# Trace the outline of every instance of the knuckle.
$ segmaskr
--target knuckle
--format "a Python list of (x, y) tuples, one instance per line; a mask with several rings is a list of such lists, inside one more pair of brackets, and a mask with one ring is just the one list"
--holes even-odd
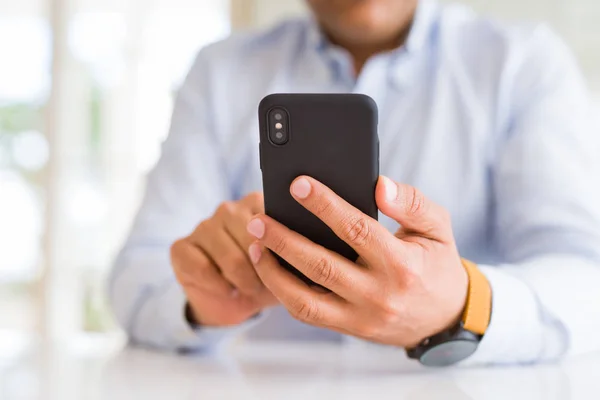
[(249, 194), (248, 194), (245, 199), (251, 203), (249, 204), (257, 205), (261, 204), (263, 201), (263, 194), (260, 192), (253, 192)]
[(217, 209), (216, 215), (229, 215), (235, 212), (236, 206), (235, 202), (230, 201), (226, 201), (222, 203), (221, 203)]
[(314, 209), (314, 214), (321, 217), (326, 217), (330, 215), (333, 209), (333, 205), (332, 201), (328, 199), (324, 196), (319, 196), (318, 200), (315, 204)]
[(419, 190), (413, 187), (407, 188), (406, 205), (407, 214), (417, 217), (422, 215), (426, 210), (426, 205), (427, 205), (425, 197)]
[(185, 289), (193, 286), (192, 281), (189, 277), (189, 275), (184, 274), (180, 273), (176, 273), (175, 275), (175, 279), (179, 286)]
[(171, 260), (174, 260), (179, 258), (182, 252), (185, 245), (184, 241), (185, 239), (181, 238), (183, 239), (179, 239), (172, 243), (170, 247), (170, 256)]
[(376, 307), (383, 302), (382, 295), (385, 291), (378, 284), (373, 286), (368, 286), (364, 289), (363, 294), (363, 298), (365, 303), (372, 307)]
[(283, 236), (279, 236), (273, 239), (273, 245), (271, 249), (276, 253), (282, 255), (280, 254), (285, 253), (285, 252), (287, 248), (287, 241)]
[(303, 322), (315, 322), (319, 320), (320, 313), (314, 301), (306, 299), (298, 298), (291, 303), (289, 307), (290, 314), (296, 319)]
[(416, 264), (409, 261), (403, 267), (400, 272), (401, 279), (402, 285), (403, 290), (409, 290), (423, 287), (422, 272), (421, 268)]
[(332, 260), (326, 257), (322, 257), (312, 261), (309, 261), (307, 264), (308, 268), (315, 281), (316, 281), (326, 286), (334, 283), (339, 280), (339, 274)]
[(322, 257), (310, 263), (309, 263), (308, 267), (314, 280), (325, 286), (332, 285), (340, 280), (339, 271), (335, 267), (333, 261), (326, 257)]
[(209, 232), (213, 229), (213, 223), (211, 219), (206, 219), (200, 223), (196, 229), (195, 233), (200, 234), (198, 235), (203, 235)]
[(366, 322), (360, 325), (357, 329), (357, 336), (358, 336), (364, 339), (371, 340), (377, 339), (379, 337), (381, 330), (378, 325), (373, 323)]
[(362, 217), (355, 218), (349, 219), (342, 224), (342, 232), (344, 236), (347, 241), (355, 246), (363, 246), (367, 244), (371, 235), (370, 228), (369, 224), (366, 219)]
[(399, 296), (391, 295), (385, 295), (379, 305), (379, 318), (385, 326), (395, 324), (402, 320), (405, 313), (405, 308), (402, 301)]
[(173, 268), (176, 273), (184, 273), (189, 268), (188, 253), (188, 244), (185, 238), (176, 240), (171, 246), (170, 249), (170, 256), (171, 264)]
[(241, 205), (246, 209), (250, 211), (253, 215), (255, 214), (264, 212), (264, 195), (260, 192), (252, 192), (244, 197), (239, 203)]

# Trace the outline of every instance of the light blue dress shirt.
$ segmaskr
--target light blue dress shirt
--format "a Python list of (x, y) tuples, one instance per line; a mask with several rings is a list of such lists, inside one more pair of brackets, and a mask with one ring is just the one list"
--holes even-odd
[[(600, 349), (600, 215), (597, 132), (593, 129), (591, 107), (582, 77), (568, 48), (545, 26), (509, 26), (478, 16), (463, 6), (442, 6), (432, 1), (421, 1), (407, 43), (397, 50), (371, 58), (356, 79), (349, 54), (327, 42), (311, 19), (290, 20), (264, 33), (236, 36), (202, 49), (179, 94), (168, 139), (164, 143), (162, 157), (148, 179), (146, 194), (130, 235), (117, 260), (110, 281), (110, 294), (116, 316), (135, 343), (169, 349), (208, 349), (242, 332), (263, 337), (311, 339), (335, 339), (338, 335), (300, 324), (280, 308), (240, 327), (190, 329), (184, 318), (185, 295), (173, 276), (168, 251), (174, 240), (187, 235), (224, 200), (238, 199), (252, 191), (262, 190), (259, 165), (257, 106), (263, 96), (277, 92), (336, 92), (368, 94), (378, 103), (380, 114), (381, 173), (417, 188), (450, 211), (459, 254), (480, 264), (493, 289), (493, 311), (491, 324), (476, 353), (465, 363), (470, 364), (535, 362)], [(390, 231), (398, 228), (395, 222), (384, 217), (381, 221)], [(375, 358), (382, 346), (364, 344)], [(387, 351), (404, 358), (402, 349), (382, 347)], [(359, 340), (345, 337), (340, 339), (349, 342)]]

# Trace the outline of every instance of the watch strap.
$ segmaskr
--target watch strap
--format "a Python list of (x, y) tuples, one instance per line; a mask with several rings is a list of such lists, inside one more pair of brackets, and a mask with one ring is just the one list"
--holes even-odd
[(469, 281), (468, 290), (465, 308), (462, 317), (462, 323), (463, 329), (479, 335), (484, 335), (489, 325), (491, 319), (492, 297), (491, 287), (487, 279), (475, 263), (465, 259), (462, 259), (463, 266), (468, 275)]

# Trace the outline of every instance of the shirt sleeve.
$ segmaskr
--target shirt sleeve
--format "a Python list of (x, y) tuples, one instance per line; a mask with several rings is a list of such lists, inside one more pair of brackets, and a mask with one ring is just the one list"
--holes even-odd
[[(538, 30), (529, 44), (527, 52), (522, 52), (513, 70), (517, 71), (507, 101), (511, 105), (513, 118), (507, 125), (506, 135), (493, 152), (499, 156), (492, 163), (493, 208), (495, 215), (494, 237), (502, 262), (491, 265), (478, 265), (492, 286), (492, 311), (490, 324), (475, 353), (462, 362), (460, 366), (532, 364), (600, 350), (600, 289), (600, 176), (597, 162), (599, 151), (596, 123), (591, 116), (590, 103), (579, 71), (566, 47), (546, 28)], [(404, 351), (349, 338), (362, 364), (368, 359), (367, 354), (379, 360), (389, 357), (403, 358)], [(422, 367), (413, 362), (415, 370)]]
[(591, 105), (580, 73), (565, 45), (547, 29), (539, 28), (518, 62), (513, 86), (510, 90), (511, 118), (493, 166), (493, 186), (495, 202), (495, 240), (504, 262), (498, 265), (481, 266), (491, 285), (493, 296), (491, 323), (477, 351), (465, 364), (507, 364), (530, 363), (556, 359), (568, 354), (577, 354), (600, 349), (600, 336), (592, 334), (600, 329), (600, 212), (597, 122), (592, 118)]
[(211, 72), (207, 61), (211, 58), (202, 50), (177, 96), (169, 135), (162, 147), (162, 156), (153, 171), (149, 174), (145, 195), (129, 236), (114, 265), (109, 284), (109, 295), (116, 318), (134, 343), (171, 350), (184, 349), (207, 349), (213, 347), (221, 340), (232, 336), (251, 325), (247, 324), (233, 329), (205, 329), (193, 330), (187, 323), (184, 316), (185, 300), (184, 292), (177, 282), (171, 267), (169, 254), (171, 244), (176, 240), (189, 234), (200, 221), (208, 217), (222, 201), (232, 197), (233, 188), (228, 186), (228, 178), (218, 138), (213, 131), (210, 106), (208, 99), (211, 90), (209, 76)]

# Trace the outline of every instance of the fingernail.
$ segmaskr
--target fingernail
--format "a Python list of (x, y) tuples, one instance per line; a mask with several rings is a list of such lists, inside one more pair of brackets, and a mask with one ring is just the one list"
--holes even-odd
[(265, 225), (260, 219), (256, 218), (252, 220), (251, 220), (247, 226), (247, 231), (252, 235), (258, 239), (261, 239), (264, 235), (265, 229)]
[(397, 198), (398, 190), (397, 186), (393, 181), (386, 177), (382, 176), (382, 180), (384, 185), (385, 193), (386, 200), (390, 202), (395, 201)]
[(306, 199), (309, 195), (311, 191), (311, 186), (309, 181), (305, 178), (300, 178), (293, 182), (291, 189), (292, 194), (296, 197), (302, 199)]
[(240, 293), (239, 294), (239, 290), (235, 289), (231, 291), (231, 297), (235, 299), (239, 297)]
[(248, 250), (251, 261), (253, 264), (257, 264), (260, 260), (262, 253), (261, 246), (257, 243), (255, 243), (250, 246)]

